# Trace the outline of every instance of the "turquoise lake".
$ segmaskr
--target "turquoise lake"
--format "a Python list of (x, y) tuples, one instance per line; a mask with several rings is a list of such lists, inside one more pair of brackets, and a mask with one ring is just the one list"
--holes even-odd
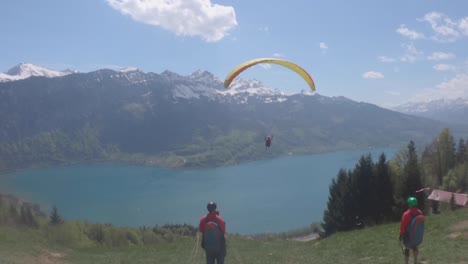
[(133, 226), (148, 226), (185, 223), (197, 226), (201, 216), (206, 213), (206, 204), (210, 201), (216, 201), (220, 211), (227, 224), (227, 231), (231, 233), (250, 234), (268, 232), (283, 232), (308, 226), (312, 223), (321, 221), (328, 197), (329, 185), (340, 168), (350, 169), (354, 167), (361, 155), (371, 153), (375, 163), (382, 152), (386, 154), (387, 160), (393, 157), (395, 149), (374, 149), (363, 151), (345, 151), (303, 156), (292, 156), (231, 166), (210, 169), (190, 170), (178, 170), (110, 163), (52, 168), (25, 170), (0, 176), (0, 192), (15, 194), (23, 198), (40, 204), (43, 209), (49, 210), (53, 205), (57, 206), (61, 215), (68, 220), (88, 220), (94, 222)]

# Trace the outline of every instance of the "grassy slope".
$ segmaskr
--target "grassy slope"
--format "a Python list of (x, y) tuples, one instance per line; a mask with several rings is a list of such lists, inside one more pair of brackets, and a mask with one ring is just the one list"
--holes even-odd
[[(388, 224), (368, 229), (335, 234), (329, 238), (305, 243), (285, 240), (263, 241), (252, 240), (245, 237), (228, 236), (228, 252), (227, 263), (336, 263), (401, 263), (403, 257), (397, 240), (399, 224)], [(195, 240), (188, 238), (179, 239), (175, 242), (163, 242), (153, 247), (138, 246), (122, 248), (111, 248), (89, 245), (84, 245), (73, 247), (65, 247), (47, 241), (39, 230), (22, 229), (0, 226), (0, 263), (165, 263), (203, 263), (204, 253), (200, 248), (195, 247)], [(460, 210), (440, 215), (427, 217), (425, 239), (420, 248), (420, 263), (468, 263), (468, 210)], [(195, 255), (197, 249), (197, 259), (192, 260), (191, 256)]]

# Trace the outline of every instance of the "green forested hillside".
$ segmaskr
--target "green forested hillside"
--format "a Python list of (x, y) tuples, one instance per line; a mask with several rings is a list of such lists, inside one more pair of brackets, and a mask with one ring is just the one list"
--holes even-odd
[[(0, 169), (22, 168), (74, 162), (106, 160), (119, 160), (173, 167), (210, 167), (293, 154), (317, 153), (342, 149), (361, 149), (371, 147), (397, 147), (411, 140), (418, 142), (429, 142), (445, 125), (439, 122), (406, 115), (381, 108), (371, 104), (355, 102), (345, 98), (298, 94), (288, 96), (244, 94), (232, 96), (219, 94), (215, 88), (221, 84), (214, 79), (209, 83), (204, 83), (172, 73), (161, 74), (134, 72), (128, 75), (110, 70), (101, 70), (84, 74), (73, 74), (58, 78), (35, 77), (13, 82), (0, 83)], [(265, 135), (274, 135), (273, 146), (267, 153), (263, 148)], [(179, 89), (191, 89), (200, 93), (190, 98), (178, 96)]]

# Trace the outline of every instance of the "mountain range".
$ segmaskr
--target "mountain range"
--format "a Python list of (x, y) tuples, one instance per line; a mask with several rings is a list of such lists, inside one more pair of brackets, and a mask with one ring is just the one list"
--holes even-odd
[[(188, 76), (184, 76), (168, 71), (161, 73), (145, 73), (135, 68), (117, 70), (103, 69), (86, 73), (67, 71), (57, 72), (29, 64), (21, 64), (3, 75), (0, 90), (0, 144), (11, 144), (33, 138), (40, 134), (55, 131), (69, 135), (90, 127), (96, 134), (96, 143), (105, 146), (112, 145), (125, 155), (137, 155), (144, 163), (178, 167), (202, 167), (235, 164), (243, 161), (270, 158), (282, 155), (313, 153), (343, 149), (360, 149), (376, 147), (399, 147), (411, 141), (424, 143), (430, 141), (448, 124), (426, 118), (417, 117), (382, 108), (372, 104), (353, 101), (344, 97), (329, 97), (307, 91), (289, 95), (265, 86), (258, 80), (245, 80), (237, 78), (230, 89), (224, 89), (223, 82), (208, 71), (199, 70)], [(264, 135), (274, 135), (273, 144), (271, 150), (265, 151), (263, 141)], [(55, 147), (59, 145), (52, 139), (42, 139)], [(456, 131), (467, 131), (456, 126)]]
[(456, 99), (441, 99), (429, 101), (419, 102), (411, 102), (398, 106), (392, 109), (400, 112), (412, 115), (424, 117), (433, 119), (449, 123), (460, 124), (468, 124), (468, 98), (458, 98)]

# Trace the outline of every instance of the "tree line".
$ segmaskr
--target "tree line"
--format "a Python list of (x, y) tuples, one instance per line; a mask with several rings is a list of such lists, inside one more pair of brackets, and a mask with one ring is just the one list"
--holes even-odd
[[(411, 196), (418, 198), (418, 207), (425, 213), (439, 213), (440, 203), (426, 200), (426, 193), (420, 190), (424, 188), (440, 189), (452, 192), (468, 192), (468, 140), (461, 138), (456, 142), (450, 131), (447, 127), (429, 144), (424, 147), (420, 156), (415, 144), (412, 140), (389, 161), (384, 153), (379, 156), (378, 161), (374, 162), (370, 154), (361, 156), (353, 169), (349, 170), (341, 169), (329, 187), (329, 194), (326, 211), (324, 211), (322, 224), (328, 235), (338, 231), (346, 231), (389, 222), (399, 221), (406, 207), (406, 199)], [(451, 209), (458, 208), (452, 204)]]
[(61, 130), (55, 130), (46, 132), (14, 142), (10, 142), (0, 143), (0, 171), (35, 166), (39, 166), (55, 164), (63, 164), (91, 160), (107, 159), (112, 153), (118, 153), (118, 147), (111, 145), (105, 145), (100, 142), (99, 133), (96, 129), (89, 127), (85, 127), (72, 133), (66, 133)]

